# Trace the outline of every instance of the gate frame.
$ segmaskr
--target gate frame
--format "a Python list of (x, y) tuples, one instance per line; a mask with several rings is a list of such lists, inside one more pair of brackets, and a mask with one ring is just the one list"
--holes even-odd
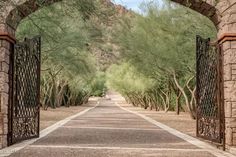
[[(40, 135), (40, 87), (41, 69), (41, 37), (39, 36), (34, 36), (33, 38), (29, 39), (27, 38), (23, 41), (22, 42), (16, 41), (16, 43), (12, 44), (12, 52), (10, 55), (11, 63), (9, 68), (9, 72), (11, 77), (9, 77), (9, 98), (8, 117), (8, 130), (7, 141), (7, 145), (9, 146), (22, 141), (34, 138), (38, 138)], [(39, 46), (40, 44), (38, 51), (40, 52), (39, 55), (39, 60), (37, 69), (37, 73), (36, 75), (38, 76), (37, 85), (37, 90), (39, 91), (37, 95), (37, 97), (38, 103), (37, 101), (38, 107), (38, 124), (37, 135), (33, 136), (27, 138), (27, 137), (15, 141), (14, 142), (12, 137), (13, 135), (13, 130), (12, 132), (13, 126), (13, 107), (15, 99), (14, 92), (14, 75), (15, 51), (15, 47), (18, 43), (21, 44), (27, 44), (37, 38), (38, 38), (39, 38)]]
[[(212, 46), (216, 48), (215, 52), (217, 53), (217, 66), (217, 83), (216, 81), (217, 86), (216, 90), (217, 90), (216, 94), (217, 98), (217, 105), (219, 106), (218, 108), (217, 115), (218, 113), (220, 124), (219, 129), (220, 137), (219, 142), (214, 141), (214, 139), (207, 139), (207, 137), (205, 136), (201, 136), (199, 133), (199, 117), (200, 119), (199, 114), (198, 106), (196, 112), (196, 136), (208, 142), (210, 142), (217, 146), (223, 148), (221, 149), (226, 150), (225, 131), (225, 116), (224, 97), (224, 81), (222, 75), (223, 77), (223, 60), (224, 62), (223, 55), (223, 50), (222, 45), (219, 41), (213, 42), (212, 43), (210, 38), (203, 39), (200, 35), (197, 35), (196, 38), (196, 75), (197, 75), (199, 70), (197, 65), (198, 59), (197, 52), (198, 54), (198, 38), (199, 38), (209, 45), (207, 45), (207, 48), (209, 52), (210, 50), (211, 45)], [(198, 104), (199, 96), (196, 91), (197, 106), (199, 105)], [(198, 89), (198, 85), (197, 82), (198, 76), (196, 76), (196, 85)]]

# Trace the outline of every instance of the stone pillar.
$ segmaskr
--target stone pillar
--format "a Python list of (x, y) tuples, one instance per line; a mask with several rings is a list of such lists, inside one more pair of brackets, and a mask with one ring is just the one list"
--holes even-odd
[(221, 39), (222, 48), (223, 52), (223, 67), (224, 91), (224, 95), (225, 115), (225, 121), (226, 147), (228, 148), (232, 146), (236, 146), (236, 33), (234, 39), (228, 36), (223, 36), (225, 37)]
[(11, 74), (10, 69), (10, 53), (13, 52), (13, 44), (15, 41), (13, 37), (14, 35), (14, 30), (10, 27), (4, 24), (0, 24), (0, 149), (6, 147), (7, 145), (8, 124), (8, 108), (10, 101), (10, 94), (9, 90), (10, 90), (9, 86)]
[[(220, 21), (218, 25), (218, 37), (219, 41), (222, 46), (223, 62), (223, 72), (224, 88), (224, 92), (225, 126), (225, 139), (226, 149), (231, 151), (235, 146), (236, 148), (236, 4), (231, 1), (221, 0), (216, 6), (219, 12), (220, 17), (221, 17)], [(236, 154), (236, 151), (232, 152)]]

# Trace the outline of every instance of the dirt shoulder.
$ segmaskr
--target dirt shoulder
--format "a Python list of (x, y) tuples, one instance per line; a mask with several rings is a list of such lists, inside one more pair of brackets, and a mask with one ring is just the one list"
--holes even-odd
[(40, 112), (40, 130), (42, 130), (54, 124), (59, 121), (76, 114), (90, 107), (92, 107), (96, 105), (98, 99), (93, 98), (91, 99), (90, 99), (88, 103), (81, 106), (80, 106), (62, 107), (54, 109), (49, 108), (46, 111), (41, 109)]
[(162, 111), (152, 111), (148, 109), (146, 110), (142, 108), (138, 107), (135, 107), (130, 104), (124, 103), (119, 103), (121, 106), (133, 111), (135, 111), (142, 114), (147, 116), (153, 119), (179, 131), (194, 137), (196, 137), (196, 121), (191, 119), (188, 113), (180, 113), (180, 115), (176, 115), (176, 113), (174, 112), (168, 112), (166, 113)]

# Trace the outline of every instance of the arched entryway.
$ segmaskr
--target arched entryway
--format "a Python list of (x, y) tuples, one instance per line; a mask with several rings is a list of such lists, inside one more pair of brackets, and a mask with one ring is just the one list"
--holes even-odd
[[(227, 148), (236, 146), (236, 112), (235, 114), (236, 107), (236, 61), (236, 55), (235, 57), (236, 49), (236, 15), (234, 11), (236, 10), (236, 4), (233, 2), (225, 0), (205, 0), (171, 0), (185, 6), (189, 7), (194, 10), (208, 17), (215, 25), (218, 31), (218, 42), (222, 45), (223, 55), (223, 67), (224, 71), (223, 75), (224, 85), (224, 100), (225, 118), (224, 116), (225, 124), (226, 144)], [(9, 73), (10, 65), (11, 67), (10, 57), (15, 41), (15, 31), (20, 21), (43, 6), (46, 6), (59, 1), (60, 0), (44, 0), (46, 1), (30, 0), (26, 1), (26, 0), (21, 1), (15, 0), (13, 1), (7, 0), (0, 3), (0, 43), (0, 63), (1, 61), (0, 78), (1, 110), (0, 111), (0, 147), (7, 147), (8, 123), (8, 108), (10, 100), (9, 92), (11, 89), (9, 84), (9, 80), (11, 77), (11, 73)]]

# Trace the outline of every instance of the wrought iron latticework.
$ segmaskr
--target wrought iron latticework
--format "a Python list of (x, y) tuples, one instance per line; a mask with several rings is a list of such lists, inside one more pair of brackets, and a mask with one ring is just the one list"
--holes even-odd
[(39, 136), (39, 123), (40, 101), (40, 60), (41, 42), (40, 37), (35, 37), (32, 39), (25, 39), (25, 41), (14, 45), (14, 53), (12, 57), (13, 62), (12, 67), (12, 83), (11, 81), (12, 87), (12, 100), (11, 104), (9, 108), (9, 131), (8, 140), (9, 144), (13, 144), (27, 139), (34, 138)]
[(221, 47), (217, 44), (214, 45), (210, 43), (210, 39), (204, 39), (197, 35), (197, 51), (196, 55), (197, 59), (197, 72), (196, 76), (197, 86), (196, 94), (197, 102), (197, 136), (215, 143), (224, 144), (224, 112), (222, 88), (223, 88), (222, 74)]

